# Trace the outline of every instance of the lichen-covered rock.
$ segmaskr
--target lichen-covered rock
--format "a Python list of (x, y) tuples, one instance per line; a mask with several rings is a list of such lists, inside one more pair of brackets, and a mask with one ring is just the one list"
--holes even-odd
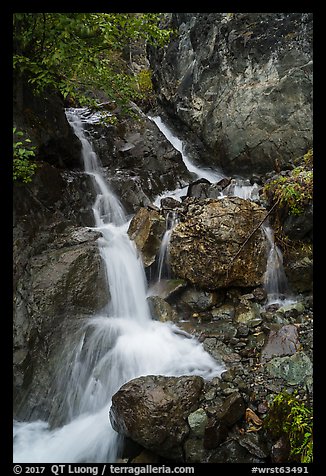
[(219, 200), (200, 200), (190, 205), (184, 221), (175, 226), (171, 234), (170, 249), (170, 264), (173, 272), (178, 276), (203, 289), (214, 289), (233, 285), (241, 287), (257, 286), (261, 284), (266, 266), (266, 249), (264, 236), (260, 228), (256, 230), (241, 252), (237, 255), (242, 245), (254, 230), (265, 215), (265, 211), (255, 203), (236, 197)]
[(191, 430), (195, 436), (201, 437), (204, 435), (205, 429), (206, 426), (208, 422), (208, 418), (206, 413), (204, 409), (199, 407), (196, 411), (191, 413), (188, 417), (188, 422), (191, 429)]
[(280, 357), (276, 357), (270, 360), (266, 365), (266, 369), (271, 376), (284, 379), (286, 383), (292, 386), (300, 385), (304, 384), (311, 388), (312, 382), (313, 368), (312, 363), (308, 356), (303, 351), (299, 351), (290, 356)]
[(236, 308), (235, 317), (235, 321), (242, 324), (246, 325), (250, 327), (254, 327), (259, 324), (263, 320), (260, 318), (259, 307), (256, 303), (251, 303), (249, 300), (243, 299)]
[(187, 423), (187, 416), (198, 407), (198, 401), (203, 385), (203, 378), (194, 376), (169, 377), (157, 376), (147, 376), (132, 380), (121, 387), (117, 393), (112, 397), (112, 406), (110, 410), (110, 420), (114, 429), (120, 433), (131, 438), (146, 448), (164, 457), (181, 460), (183, 456), (182, 445), (189, 432), (189, 427)]

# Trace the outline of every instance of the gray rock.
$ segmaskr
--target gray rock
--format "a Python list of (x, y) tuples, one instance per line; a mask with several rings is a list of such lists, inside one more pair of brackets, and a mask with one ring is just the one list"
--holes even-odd
[(313, 258), (311, 250), (309, 253), (300, 252), (296, 255), (292, 255), (286, 262), (284, 267), (288, 280), (289, 284), (293, 290), (300, 293), (304, 292), (308, 292), (313, 290)]
[(249, 174), (270, 171), (275, 167), (275, 158), (283, 167), (295, 157), (299, 157), (312, 146), (312, 13), (191, 13), (173, 13), (172, 18), (173, 26), (179, 30), (179, 36), (171, 41), (169, 47), (151, 54), (151, 64), (154, 71), (154, 83), (161, 100), (175, 116), (203, 141), (207, 149), (206, 159), (208, 164), (221, 165), (226, 173)]
[(185, 441), (184, 447), (185, 461), (188, 463), (201, 463), (206, 462), (207, 458), (209, 454), (203, 446), (203, 441), (202, 439), (192, 438), (187, 438), (186, 443)]
[(187, 288), (178, 299), (178, 305), (185, 306), (189, 308), (193, 311), (205, 311), (209, 310), (221, 299), (217, 292), (211, 292), (199, 290), (192, 288)]
[(227, 319), (232, 320), (234, 316), (235, 312), (235, 307), (231, 304), (224, 304), (212, 310), (211, 311), (211, 312), (213, 319)]
[(245, 433), (245, 434), (238, 438), (238, 440), (239, 444), (245, 448), (252, 454), (260, 458), (264, 458), (268, 457), (269, 453), (269, 449), (267, 447), (266, 443), (260, 437), (259, 433)]
[(311, 388), (312, 382), (313, 367), (311, 361), (304, 352), (299, 351), (293, 355), (284, 357), (275, 357), (266, 364), (266, 369), (271, 376), (284, 379), (290, 386), (301, 385), (306, 385)]
[(228, 438), (225, 442), (218, 446), (216, 450), (211, 452), (210, 456), (206, 462), (213, 463), (264, 463), (265, 460), (254, 455), (250, 453), (247, 449), (240, 445), (236, 438)]
[(166, 190), (173, 190), (180, 186), (185, 185), (192, 180), (192, 176), (188, 171), (182, 159), (181, 155), (170, 143), (151, 120), (137, 110), (134, 118), (126, 119), (121, 118), (117, 126), (104, 125), (97, 123), (88, 125), (88, 129), (94, 139), (93, 143), (96, 151), (107, 170), (107, 178), (113, 190), (119, 197), (128, 213), (136, 213), (139, 207), (145, 207), (150, 206), (157, 196)]
[(285, 220), (283, 226), (284, 233), (292, 240), (301, 240), (308, 236), (312, 233), (313, 227), (313, 206), (311, 205), (305, 209), (302, 214), (296, 215), (289, 215)]
[(48, 326), (54, 325), (50, 318), (78, 314), (89, 314), (99, 310), (108, 302), (107, 283), (104, 269), (96, 244), (92, 245), (80, 245), (47, 252), (33, 258), (30, 271), (31, 275), (31, 306), (36, 317), (48, 320)]
[(151, 286), (150, 291), (150, 295), (157, 296), (170, 302), (174, 301), (177, 296), (187, 287), (187, 282), (182, 279), (163, 279)]
[(244, 415), (245, 409), (245, 404), (243, 399), (239, 392), (233, 391), (225, 400), (220, 408), (217, 409), (215, 416), (218, 421), (223, 425), (230, 427), (240, 419)]
[(217, 448), (219, 444), (220, 444), (226, 439), (228, 432), (227, 427), (220, 422), (216, 421), (215, 419), (211, 419), (206, 426), (205, 431), (203, 445), (205, 449), (210, 450)]
[(177, 322), (178, 318), (177, 312), (172, 308), (170, 304), (163, 299), (158, 296), (151, 296), (147, 298), (150, 309), (152, 318), (161, 322), (169, 322), (167, 321)]
[(203, 408), (198, 408), (196, 411), (188, 415), (188, 423), (193, 434), (198, 437), (203, 437), (208, 420), (207, 414)]

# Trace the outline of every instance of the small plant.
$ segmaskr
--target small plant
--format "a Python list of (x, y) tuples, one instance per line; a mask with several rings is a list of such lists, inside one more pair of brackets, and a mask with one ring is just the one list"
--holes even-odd
[(140, 92), (144, 94), (145, 95), (149, 95), (153, 93), (153, 86), (151, 78), (151, 72), (149, 69), (145, 69), (140, 71), (137, 75), (137, 81)]
[(304, 402), (300, 402), (297, 397), (297, 391), (291, 395), (284, 391), (276, 395), (271, 405), (268, 415), (264, 421), (264, 426), (273, 438), (277, 439), (284, 435), (290, 443), (290, 454), (289, 456), (291, 461), (297, 461), (303, 463), (311, 463), (313, 460), (313, 414), (312, 409), (307, 406)]
[(267, 183), (264, 188), (263, 193), (272, 203), (278, 202), (280, 208), (284, 210), (286, 214), (295, 215), (300, 215), (308, 204), (312, 202), (313, 196), (313, 151), (311, 148), (304, 156), (300, 158), (300, 165), (294, 168), (288, 176), (281, 176)]
[(13, 180), (22, 182), (27, 183), (31, 182), (33, 174), (34, 175), (37, 164), (31, 161), (31, 158), (35, 156), (35, 147), (30, 145), (32, 141), (28, 138), (24, 138), (23, 140), (24, 134), (22, 131), (17, 131), (16, 126), (13, 129), (13, 135), (14, 139), (13, 144)]

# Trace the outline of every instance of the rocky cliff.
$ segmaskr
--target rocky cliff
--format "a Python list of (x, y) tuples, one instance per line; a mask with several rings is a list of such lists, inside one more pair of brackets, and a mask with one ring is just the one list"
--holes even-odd
[(302, 155), (312, 145), (312, 13), (173, 13), (171, 19), (172, 26), (180, 33), (166, 48), (151, 53), (151, 63), (154, 70), (154, 83), (161, 102), (172, 117), (178, 119), (203, 141), (210, 154), (202, 154), (202, 159), (216, 165), (221, 165), (227, 173), (247, 175), (269, 171), (277, 164), (282, 167), (294, 158)]

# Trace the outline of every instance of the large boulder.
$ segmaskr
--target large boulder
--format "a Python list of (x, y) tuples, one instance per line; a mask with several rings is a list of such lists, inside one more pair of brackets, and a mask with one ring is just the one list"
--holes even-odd
[(112, 406), (110, 412), (110, 420), (113, 427), (116, 431), (132, 439), (146, 448), (164, 457), (181, 460), (183, 456), (182, 445), (190, 430), (186, 419), (198, 406), (198, 400), (204, 384), (203, 378), (196, 376), (170, 377), (158, 376), (147, 376), (132, 380), (121, 387), (119, 391), (112, 397)]
[[(261, 285), (266, 266), (266, 248), (264, 235), (259, 225), (266, 213), (264, 209), (252, 202), (236, 197), (231, 197), (218, 200), (209, 199), (194, 201), (189, 207), (184, 221), (179, 223), (172, 231), (170, 245), (170, 261), (171, 267), (176, 276), (187, 280), (194, 285), (204, 289), (213, 289), (230, 286), (248, 287)], [(254, 232), (246, 244), (241, 248), (252, 232)]]
[(208, 159), (212, 165), (221, 165), (226, 173), (245, 174), (262, 173), (273, 169), (276, 159), (281, 166), (302, 155), (312, 145), (312, 13), (175, 13), (171, 15), (172, 26), (178, 30), (179, 35), (173, 38), (167, 48), (152, 52), (151, 63), (154, 73), (153, 81), (161, 101), (172, 117), (177, 118), (201, 139), (210, 152)]
[[(235, 388), (225, 397), (223, 382), (216, 378), (208, 382), (197, 376), (166, 377), (149, 375), (133, 379), (122, 386), (113, 397), (110, 412), (110, 420), (113, 427), (117, 432), (139, 444), (154, 453), (170, 460), (175, 460), (189, 463), (208, 462), (215, 457), (216, 451), (224, 441), (234, 437), (234, 426), (241, 424), (245, 415), (245, 401), (239, 392)], [(246, 435), (237, 432), (240, 439), (246, 439)]]

